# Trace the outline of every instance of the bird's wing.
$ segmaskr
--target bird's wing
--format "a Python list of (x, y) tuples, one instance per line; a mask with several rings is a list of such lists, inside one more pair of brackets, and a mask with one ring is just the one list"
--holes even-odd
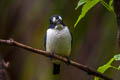
[[(73, 36), (71, 31), (69, 30), (71, 37), (71, 48), (72, 50), (73, 42)], [(70, 55), (69, 58), (71, 55), (70, 53)]]
[(71, 31), (69, 31), (71, 35), (71, 47), (73, 44), (73, 36)]
[(68, 29), (71, 36), (71, 48), (73, 44), (73, 37), (72, 33), (69, 29), (68, 26), (66, 26)]
[(46, 51), (46, 42), (47, 32), (44, 37), (44, 47)]

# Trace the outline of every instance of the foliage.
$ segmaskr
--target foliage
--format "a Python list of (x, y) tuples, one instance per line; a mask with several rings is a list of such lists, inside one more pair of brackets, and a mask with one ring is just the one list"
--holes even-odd
[(75, 7), (76, 10), (81, 6), (83, 5), (81, 14), (79, 16), (75, 24), (74, 25), (75, 28), (76, 26), (81, 19), (86, 15), (88, 11), (98, 3), (101, 3), (105, 8), (111, 12), (115, 11), (113, 9), (112, 3), (113, 5), (113, 0), (110, 0), (109, 3), (107, 3), (103, 0), (79, 0), (79, 1), (76, 8)]
[[(117, 67), (112, 65), (113, 62), (115, 61), (119, 61), (120, 59), (120, 54), (118, 54), (116, 55), (108, 61), (105, 65), (101, 66), (97, 69), (97, 71), (103, 73), (109, 69), (109, 68), (113, 68), (119, 70), (120, 70), (120, 65)], [(95, 77), (94, 80), (100, 80), (100, 78), (99, 77)]]

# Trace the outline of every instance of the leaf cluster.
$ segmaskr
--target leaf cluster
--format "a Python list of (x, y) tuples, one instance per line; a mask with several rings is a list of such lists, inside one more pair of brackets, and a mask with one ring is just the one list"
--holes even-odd
[[(97, 70), (99, 72), (103, 73), (109, 69), (110, 68), (111, 68), (115, 69), (120, 70), (120, 65), (117, 67), (112, 65), (113, 62), (116, 61), (120, 61), (120, 54), (115, 55), (113, 58), (112, 58), (104, 65), (100, 66)], [(95, 77), (94, 80), (100, 80), (100, 78), (99, 77)]]
[[(114, 9), (113, 9), (113, 0), (109, 0), (109, 2), (108, 3), (103, 0), (79, 0), (79, 2), (78, 2), (77, 7), (75, 9), (77, 10), (80, 6), (82, 6), (82, 11), (81, 14), (79, 16), (75, 24), (74, 24), (74, 27), (76, 27), (79, 21), (85, 16), (90, 9), (92, 9), (94, 6), (99, 3), (102, 4), (106, 9), (109, 10), (110, 12), (114, 12)], [(83, 6), (82, 5), (83, 5)]]

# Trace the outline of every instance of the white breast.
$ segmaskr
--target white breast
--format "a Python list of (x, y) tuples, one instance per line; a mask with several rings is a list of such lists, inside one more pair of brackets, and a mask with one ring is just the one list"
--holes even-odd
[(71, 41), (72, 39), (68, 28), (66, 26), (64, 29), (60, 30), (52, 29), (48, 29), (47, 31), (46, 46), (46, 50), (49, 52), (54, 52), (59, 54), (60, 55), (65, 56), (69, 56), (71, 51)]

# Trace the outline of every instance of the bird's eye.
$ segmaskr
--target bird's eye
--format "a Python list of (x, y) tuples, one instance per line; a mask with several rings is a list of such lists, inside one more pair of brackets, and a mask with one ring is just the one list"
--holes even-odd
[(61, 16), (59, 16), (59, 19), (62, 20)]
[(54, 16), (52, 21), (55, 22), (56, 20), (56, 18)]

